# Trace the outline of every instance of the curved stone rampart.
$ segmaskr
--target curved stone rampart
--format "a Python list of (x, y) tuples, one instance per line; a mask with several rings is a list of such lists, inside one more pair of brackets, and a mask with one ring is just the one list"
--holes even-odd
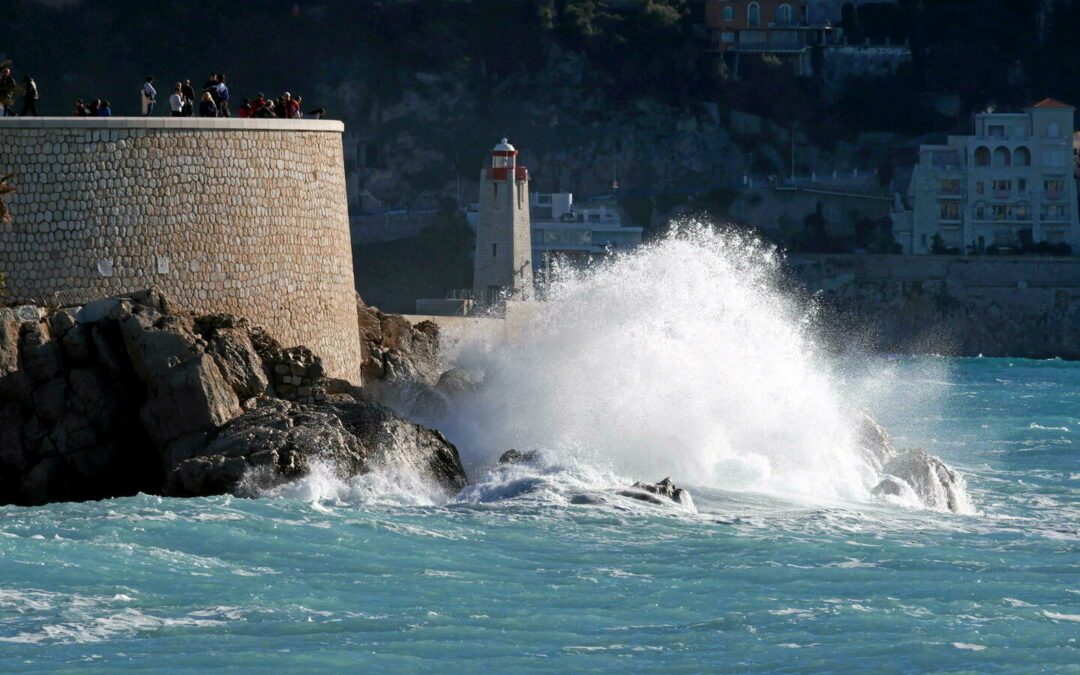
[(0, 271), (7, 276), (5, 302), (71, 305), (151, 287), (161, 288), (182, 308), (201, 313), (226, 312), (242, 315), (267, 329), (285, 345), (304, 344), (323, 357), (329, 374), (359, 383), (361, 362), (346, 199), (340, 122), (328, 121), (175, 118), (0, 118), (0, 172), (15, 171), (17, 192), (5, 197), (15, 217), (12, 225), (0, 225)]

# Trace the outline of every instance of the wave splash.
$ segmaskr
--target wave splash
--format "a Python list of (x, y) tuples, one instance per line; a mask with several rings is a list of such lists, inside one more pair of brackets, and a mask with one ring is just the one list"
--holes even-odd
[(611, 482), (671, 476), (676, 482), (724, 490), (761, 492), (803, 500), (869, 500), (882, 475), (859, 446), (853, 404), (840, 394), (829, 363), (809, 334), (810, 311), (784, 294), (778, 253), (754, 239), (690, 223), (675, 228), (668, 237), (585, 270), (557, 269), (545, 301), (527, 303), (516, 339), (495, 345), (475, 340), (457, 344), (456, 365), (484, 375), (484, 385), (477, 394), (457, 400), (438, 424), (457, 445), (472, 473), (489, 468), (506, 449), (541, 450), (551, 461), (565, 467), (579, 466), (581, 476), (603, 476), (597, 488), (609, 488)]

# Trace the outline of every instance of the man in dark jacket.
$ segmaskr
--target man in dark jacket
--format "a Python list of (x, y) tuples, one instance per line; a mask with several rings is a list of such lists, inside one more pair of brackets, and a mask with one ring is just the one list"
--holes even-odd
[(181, 87), (181, 92), (184, 98), (184, 104), (182, 110), (182, 116), (194, 116), (195, 94), (190, 79), (183, 80)]

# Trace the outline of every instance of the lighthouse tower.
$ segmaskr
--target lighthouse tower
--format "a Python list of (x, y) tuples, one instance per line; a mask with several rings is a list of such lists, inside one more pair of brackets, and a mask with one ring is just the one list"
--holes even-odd
[(518, 297), (531, 295), (533, 284), (528, 184), (528, 170), (522, 166), (517, 166), (517, 150), (505, 138), (490, 152), (490, 163), (481, 172), (474, 269), (474, 299), (479, 303), (495, 302), (505, 293)]

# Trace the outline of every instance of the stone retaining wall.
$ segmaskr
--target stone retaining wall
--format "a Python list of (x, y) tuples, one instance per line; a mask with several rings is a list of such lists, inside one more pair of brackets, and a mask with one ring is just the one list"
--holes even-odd
[(787, 262), (793, 273), (812, 292), (818, 293), (827, 311), (823, 321), (834, 342), (854, 342), (891, 352), (1080, 359), (1080, 258), (884, 255), (792, 255)]
[(323, 357), (329, 375), (359, 382), (361, 364), (346, 198), (340, 122), (323, 121), (174, 118), (0, 118), (0, 169), (15, 171), (17, 192), (6, 199), (14, 215), (13, 225), (0, 225), (0, 271), (8, 277), (4, 302), (73, 305), (151, 287), (160, 288), (182, 308), (199, 313), (226, 312), (243, 316), (269, 330), (286, 345), (305, 345)]

